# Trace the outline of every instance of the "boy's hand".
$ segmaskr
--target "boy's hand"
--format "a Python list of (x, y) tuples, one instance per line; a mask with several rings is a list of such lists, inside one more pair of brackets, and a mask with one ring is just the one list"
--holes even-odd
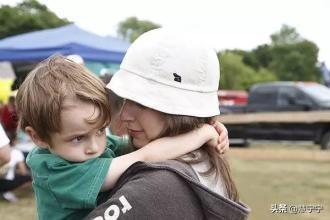
[(226, 128), (223, 124), (218, 121), (212, 121), (211, 124), (214, 127), (218, 134), (218, 137), (216, 149), (217, 151), (220, 155), (225, 153), (228, 152), (229, 148), (229, 143), (228, 132)]
[(206, 143), (209, 147), (214, 148), (215, 148), (216, 151), (218, 151), (218, 141), (219, 135), (215, 128), (214, 129), (213, 125), (208, 124), (204, 124), (201, 129), (202, 134), (206, 135), (208, 137), (208, 141)]
[(223, 124), (216, 122), (218, 123), (213, 123), (212, 125), (206, 124), (203, 125), (204, 132), (206, 132), (208, 133), (209, 141), (206, 142), (207, 145), (212, 148), (215, 148), (215, 150), (218, 154), (219, 156), (223, 154), (226, 148), (228, 149), (229, 147), (229, 143), (227, 133), (227, 131)]

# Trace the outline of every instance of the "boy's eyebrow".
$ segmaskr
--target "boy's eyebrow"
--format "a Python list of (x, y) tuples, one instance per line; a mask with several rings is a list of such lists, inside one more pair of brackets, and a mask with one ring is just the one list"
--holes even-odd
[(83, 136), (89, 133), (90, 132), (78, 132), (74, 133), (74, 132), (70, 134), (65, 136), (64, 139), (71, 139), (79, 136)]
[[(63, 138), (67, 139), (70, 139), (78, 136), (82, 136), (87, 134), (91, 131), (82, 131), (80, 132), (73, 132), (68, 135), (67, 135)], [(99, 127), (101, 128), (109, 126), (107, 125), (109, 124), (105, 123), (101, 126)]]

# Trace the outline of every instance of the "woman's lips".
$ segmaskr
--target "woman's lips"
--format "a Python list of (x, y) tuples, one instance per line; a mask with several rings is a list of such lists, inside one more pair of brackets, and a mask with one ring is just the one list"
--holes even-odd
[(135, 137), (133, 136), (137, 136), (143, 133), (143, 131), (139, 130), (128, 129), (128, 133), (129, 135)]

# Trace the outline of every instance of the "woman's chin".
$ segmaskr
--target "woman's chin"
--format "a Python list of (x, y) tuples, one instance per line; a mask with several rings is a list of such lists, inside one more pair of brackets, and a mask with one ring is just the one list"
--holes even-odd
[(137, 139), (135, 139), (133, 138), (132, 142), (134, 147), (138, 149), (143, 147), (148, 143), (143, 143), (145, 142)]

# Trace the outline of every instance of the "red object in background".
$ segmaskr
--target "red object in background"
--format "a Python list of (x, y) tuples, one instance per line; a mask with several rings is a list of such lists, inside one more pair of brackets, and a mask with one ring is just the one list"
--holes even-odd
[(13, 97), (10, 97), (9, 103), (3, 106), (1, 112), (1, 122), (6, 133), (10, 141), (10, 145), (14, 145), (16, 141), (17, 136), (17, 132), (18, 120), (16, 109), (15, 100)]
[(18, 119), (17, 118), (16, 108), (11, 108), (7, 105), (6, 105), (2, 108), (2, 112), (1, 113), (3, 126), (5, 130), (16, 130), (17, 128)]
[(242, 90), (221, 90), (219, 91), (218, 92), (218, 96), (219, 104), (222, 105), (243, 105), (247, 104), (248, 98), (248, 94), (246, 91)]

